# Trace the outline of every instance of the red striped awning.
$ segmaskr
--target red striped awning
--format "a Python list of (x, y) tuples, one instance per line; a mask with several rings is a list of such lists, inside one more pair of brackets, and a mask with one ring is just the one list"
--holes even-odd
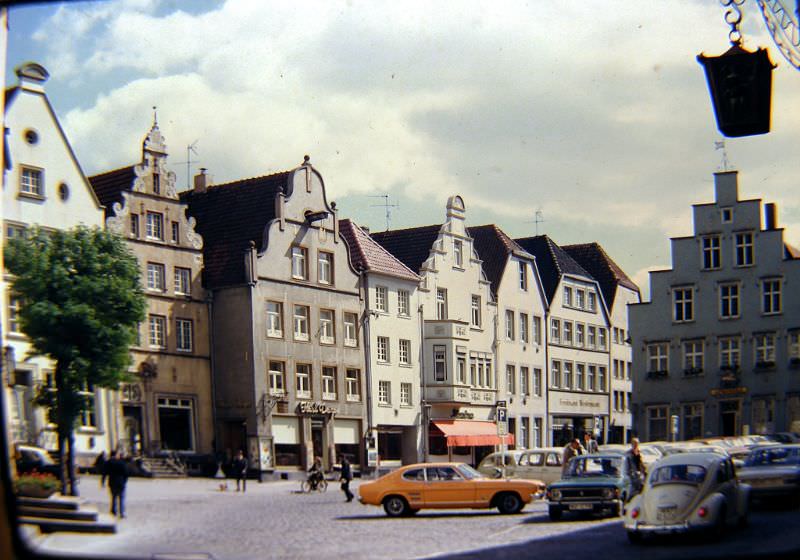
[[(503, 443), (500, 436), (497, 435), (497, 428), (495, 423), (486, 421), (454, 420), (435, 420), (431, 423), (441, 431), (446, 438), (448, 447), (461, 446), (479, 446), (500, 445)], [(506, 445), (514, 445), (514, 437), (512, 433), (504, 437)]]

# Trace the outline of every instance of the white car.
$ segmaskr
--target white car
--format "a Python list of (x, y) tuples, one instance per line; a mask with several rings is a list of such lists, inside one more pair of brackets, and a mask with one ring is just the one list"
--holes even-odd
[(719, 537), (729, 525), (745, 525), (748, 517), (750, 486), (739, 481), (731, 457), (711, 452), (688, 452), (669, 455), (658, 461), (652, 466), (642, 491), (627, 504), (624, 516), (624, 525), (630, 542), (639, 543), (644, 536), (707, 531)]

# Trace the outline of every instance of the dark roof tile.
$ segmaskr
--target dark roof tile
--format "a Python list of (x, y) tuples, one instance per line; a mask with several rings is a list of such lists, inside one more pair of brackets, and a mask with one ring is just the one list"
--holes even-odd
[(350, 258), (354, 268), (414, 281), (419, 281), (420, 277), (368, 235), (369, 234), (349, 219), (339, 220), (339, 231), (350, 249)]
[(442, 224), (397, 230), (393, 230), (370, 234), (373, 239), (415, 273), (419, 274), (422, 265), (429, 256), (433, 245), (439, 234)]
[(611, 258), (597, 242), (578, 244), (564, 246), (563, 249), (595, 278), (600, 285), (603, 296), (609, 309), (613, 307), (617, 286), (620, 285), (635, 291), (639, 293), (639, 288)]
[(99, 201), (105, 208), (105, 217), (107, 218), (114, 215), (113, 210), (114, 203), (123, 201), (122, 192), (131, 190), (135, 179), (134, 166), (128, 166), (89, 177), (89, 181)]
[(535, 237), (521, 238), (515, 240), (522, 248), (536, 257), (539, 272), (548, 302), (552, 300), (559, 283), (561, 275), (568, 274), (583, 276), (592, 280), (592, 275), (583, 268), (567, 253), (546, 235), (533, 236)]
[(515, 251), (525, 253), (524, 249), (504, 232), (495, 224), (486, 225), (467, 228), (467, 232), (473, 239), (475, 249), (482, 262), (482, 268), (490, 282), (493, 295), (497, 297), (498, 289), (510, 255)]

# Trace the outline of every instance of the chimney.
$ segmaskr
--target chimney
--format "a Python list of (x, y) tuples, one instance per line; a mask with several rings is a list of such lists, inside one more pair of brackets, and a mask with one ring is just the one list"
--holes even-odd
[(772, 230), (777, 229), (777, 211), (775, 203), (767, 203), (765, 206), (765, 230)]
[(194, 177), (194, 192), (198, 193), (202, 193), (206, 192), (207, 186), (207, 181), (206, 168), (200, 168), (200, 173)]
[(362, 230), (363, 231), (367, 234), (369, 235), (370, 233), (370, 228), (367, 226), (360, 226)]

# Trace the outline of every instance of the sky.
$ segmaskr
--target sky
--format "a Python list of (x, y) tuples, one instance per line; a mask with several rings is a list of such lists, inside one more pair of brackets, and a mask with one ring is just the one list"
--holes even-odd
[[(187, 186), (187, 153), (192, 176), (203, 166), (216, 184), (286, 170), (301, 164), (306, 153), (325, 180), (329, 200), (336, 200), (339, 214), (378, 231), (386, 229), (386, 201), (392, 229), (443, 223), (447, 197), (460, 193), (466, 204), (468, 225), (495, 223), (514, 238), (545, 233), (560, 245), (596, 241), (649, 294), (647, 270), (671, 267), (669, 237), (692, 235), (691, 204), (713, 201), (713, 173), (723, 169), (723, 154), (703, 70), (695, 56), (721, 54), (730, 47), (724, 11), (717, 0), (492, 1), (389, 1), (122, 0), (21, 5), (10, 10), (6, 85), (17, 83), (12, 69), (28, 59), (41, 63), (51, 73), (45, 88), (87, 176), (139, 162), (143, 138), (153, 122), (154, 105), (181, 191)], [(754, 0), (745, 2), (742, 29), (746, 48), (768, 47), (774, 64), (771, 133), (724, 140), (730, 169), (739, 170), (739, 197), (775, 202), (787, 242), (800, 246), (800, 198), (796, 195), (800, 164), (796, 146), (800, 127), (800, 73), (782, 58), (768, 33)]]

